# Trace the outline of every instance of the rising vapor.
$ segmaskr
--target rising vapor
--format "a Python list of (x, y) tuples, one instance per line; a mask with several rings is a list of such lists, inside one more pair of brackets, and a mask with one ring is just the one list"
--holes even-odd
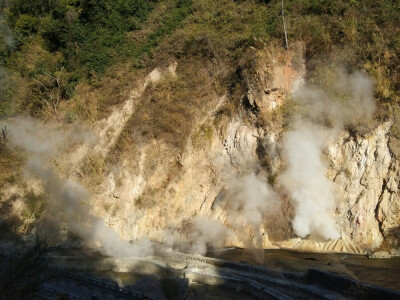
[(228, 215), (227, 222), (236, 229), (239, 234), (243, 231), (244, 226), (249, 226), (255, 239), (256, 240), (251, 241), (242, 234), (239, 238), (249, 245), (249, 247), (261, 247), (262, 244), (260, 232), (260, 228), (262, 224), (268, 216), (276, 211), (280, 204), (280, 201), (278, 196), (267, 182), (267, 179), (263, 176), (252, 173), (232, 180), (228, 206), (227, 209)]
[(279, 178), (280, 183), (289, 194), (295, 211), (295, 215), (292, 221), (294, 232), (301, 237), (305, 237), (311, 234), (327, 239), (339, 239), (340, 235), (332, 215), (336, 206), (335, 204), (334, 185), (326, 176), (328, 168), (327, 164), (322, 158), (322, 153), (334, 140), (337, 133), (348, 125), (356, 125), (360, 122), (370, 119), (375, 109), (375, 103), (373, 97), (373, 85), (371, 80), (364, 74), (360, 72), (349, 74), (342, 70), (338, 70), (336, 74), (337, 79), (334, 88), (335, 93), (330, 93), (309, 84), (303, 84), (295, 93), (293, 98), (305, 108), (306, 114), (294, 116), (293, 129), (286, 133), (283, 139), (283, 158), (287, 165), (285, 170)]
[(66, 231), (80, 237), (86, 244), (98, 246), (105, 254), (116, 257), (139, 256), (151, 255), (153, 251), (152, 245), (146, 238), (134, 244), (122, 240), (114, 229), (108, 227), (103, 220), (92, 214), (90, 202), (91, 195), (82, 185), (69, 179), (61, 177), (50, 164), (50, 160), (60, 155), (74, 143), (82, 143), (90, 140), (89, 133), (79, 128), (68, 130), (59, 128), (57, 124), (51, 123), (44, 124), (31, 118), (25, 117), (18, 117), (9, 121), (10, 127), (10, 146), (25, 150), (28, 155), (25, 173), (28, 178), (33, 178), (39, 181), (44, 193), (48, 196), (44, 221), (42, 228), (49, 235), (56, 235)]

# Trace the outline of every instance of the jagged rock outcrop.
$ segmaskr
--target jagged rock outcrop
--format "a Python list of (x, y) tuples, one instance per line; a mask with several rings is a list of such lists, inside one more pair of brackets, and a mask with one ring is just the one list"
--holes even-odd
[(400, 177), (398, 169), (399, 163), (393, 156), (388, 148), (390, 123), (384, 123), (363, 137), (362, 136), (352, 135), (348, 132), (343, 132), (335, 144), (329, 150), (329, 157), (331, 164), (330, 177), (336, 184), (338, 222), (342, 231), (350, 237), (353, 242), (363, 249), (371, 248), (375, 249), (380, 247), (384, 241), (396, 248), (396, 231), (400, 223), (398, 186)]
[(342, 131), (326, 152), (326, 159), (329, 163), (328, 177), (335, 183), (335, 190), (336, 204), (335, 219), (340, 229), (342, 237), (340, 240), (327, 242), (315, 240), (312, 237), (306, 240), (298, 239), (291, 239), (280, 244), (282, 247), (301, 250), (324, 252), (328, 251), (358, 253), (367, 253), (382, 248), (397, 255), (399, 237), (397, 232), (400, 220), (398, 187), (399, 183), (398, 161), (393, 157), (388, 146), (390, 123), (384, 123), (363, 136), (346, 131)]
[[(294, 212), (288, 197), (276, 181), (277, 176), (284, 166), (280, 151), (280, 140), (284, 130), (281, 123), (266, 127), (257, 119), (270, 117), (284, 102), (285, 97), (301, 81), (304, 74), (304, 64), (297, 53), (282, 54), (271, 50), (253, 48), (250, 52), (254, 59), (252, 66), (243, 66), (242, 75), (247, 87), (242, 103), (234, 115), (222, 122), (219, 113), (221, 108), (229, 104), (229, 97), (216, 95), (193, 122), (193, 127), (184, 147), (179, 151), (162, 139), (139, 139), (137, 145), (119, 153), (103, 172), (104, 180), (96, 186), (88, 186), (92, 193), (93, 213), (105, 220), (107, 225), (115, 229), (124, 240), (135, 240), (144, 236), (156, 241), (174, 245), (174, 238), (189, 244), (190, 239), (199, 235), (193, 234), (193, 219), (198, 216), (207, 216), (229, 228), (229, 234), (224, 235), (225, 245), (246, 247), (285, 248), (303, 251), (364, 253), (382, 250), (394, 255), (400, 243), (400, 199), (399, 194), (400, 164), (389, 148), (389, 137), (390, 123), (381, 124), (367, 133), (361, 134), (342, 130), (323, 155), (329, 167), (327, 176), (335, 185), (336, 210), (332, 214), (341, 234), (341, 239), (326, 241), (313, 236), (302, 239), (294, 235), (291, 224)], [(81, 181), (83, 162), (88, 155), (96, 155), (106, 161), (131, 118), (140, 118), (136, 111), (148, 86), (156, 84), (166, 76), (175, 76), (177, 64), (173, 63), (167, 68), (153, 70), (131, 93), (130, 98), (107, 118), (95, 125), (95, 131), (100, 141), (95, 145), (84, 145), (75, 149), (58, 159), (57, 166), (66, 177)], [(234, 197), (230, 191), (233, 182), (242, 176), (258, 173), (263, 179), (261, 183), (270, 186), (271, 194), (281, 199), (279, 208), (261, 210), (262, 223), (256, 224), (248, 220), (239, 226), (233, 222), (230, 216), (230, 203)], [(200, 229), (212, 238), (213, 228)], [(13, 198), (11, 189), (5, 195)], [(203, 243), (207, 245), (212, 242), (205, 239)]]
[[(197, 149), (190, 141), (182, 155), (174, 161), (158, 160), (153, 175), (148, 176), (142, 167), (136, 168), (137, 174), (129, 177), (129, 172), (124, 175), (123, 183), (117, 190), (109, 189), (99, 199), (107, 198), (121, 203), (122, 208), (116, 211), (114, 217), (108, 219), (110, 226), (116, 226), (126, 239), (134, 239), (144, 234), (157, 241), (165, 241), (167, 228), (178, 228), (178, 232), (183, 232), (190, 219), (199, 214), (212, 216), (230, 227), (227, 209), (230, 198), (228, 190), (233, 177), (252, 171), (264, 172), (266, 177), (273, 178), (283, 165), (279, 153), (279, 138), (282, 131), (257, 128), (238, 117), (230, 120), (223, 135), (216, 127), (212, 129), (207, 142)], [(384, 123), (363, 136), (345, 131), (341, 132), (324, 155), (330, 166), (327, 176), (334, 182), (337, 207), (334, 216), (343, 237), (339, 240), (325, 241), (315, 237), (303, 239), (296, 238), (291, 231), (290, 221), (293, 214), (290, 203), (284, 200), (281, 209), (272, 214), (266, 214), (258, 236), (248, 224), (241, 228), (242, 232), (232, 229), (235, 234), (226, 239), (228, 245), (247, 246), (249, 241), (261, 240), (263, 247), (268, 248), (280, 247), (306, 251), (363, 253), (384, 247), (392, 249), (398, 246), (398, 229), (400, 221), (398, 187), (399, 177), (398, 162), (391, 154), (388, 144), (389, 123)], [(252, 107), (252, 112), (264, 113), (273, 110), (281, 104), (285, 94), (301, 79), (302, 69), (294, 70), (288, 58), (281, 64), (272, 58), (273, 54), (257, 52), (256, 71), (252, 73), (248, 71), (249, 89), (246, 97)], [(140, 157), (140, 165), (145, 165), (147, 160), (157, 159), (152, 154), (150, 148), (164, 149), (161, 141), (153, 141), (153, 145), (143, 147)], [(153, 193), (157, 198), (151, 207), (138, 207), (137, 199), (143, 193), (156, 187), (157, 191)], [(211, 113), (197, 125), (211, 124), (215, 115)], [(259, 167), (263, 160), (268, 160), (267, 170)], [(110, 173), (107, 180), (112, 183), (116, 174)], [(165, 181), (165, 186), (160, 189), (159, 180)], [(247, 243), (243, 237), (243, 233), (248, 236)], [(129, 166), (129, 161), (120, 163)], [(171, 172), (171, 164), (176, 164)]]
[[(279, 194), (282, 199), (280, 208), (271, 213), (263, 213), (264, 220), (260, 228), (253, 228), (249, 222), (238, 228), (232, 225), (229, 216), (229, 203), (232, 199), (229, 189), (233, 179), (252, 172), (260, 173), (272, 183), (282, 168), (283, 161), (280, 155), (280, 139), (283, 131), (281, 127), (264, 128), (246, 120), (246, 109), (250, 109), (251, 118), (256, 118), (272, 112), (281, 105), (286, 94), (290, 92), (304, 76), (304, 64), (298, 62), (298, 54), (283, 56), (273, 51), (252, 49), (255, 59), (251, 70), (243, 70), (247, 82), (248, 90), (244, 100), (248, 102), (237, 116), (230, 119), (226, 126), (215, 125), (216, 111), (228, 101), (225, 97), (215, 99), (215, 108), (199, 119), (182, 153), (175, 155), (162, 139), (140, 145), (136, 155), (122, 155), (116, 166), (111, 169), (96, 193), (97, 213), (105, 218), (108, 225), (115, 228), (124, 239), (131, 240), (144, 236), (159, 242), (168, 242), (175, 235), (190, 236), (191, 220), (198, 215), (207, 215), (229, 227), (232, 233), (225, 240), (225, 244), (245, 247), (260, 246), (267, 248), (279, 247), (304, 251), (364, 253), (380, 249), (391, 250), (399, 246), (400, 202), (398, 193), (399, 183), (399, 161), (392, 155), (388, 146), (390, 123), (384, 123), (364, 135), (342, 131), (323, 155), (329, 165), (328, 176), (335, 184), (336, 210), (333, 215), (342, 236), (339, 240), (326, 241), (313, 236), (301, 240), (293, 234), (291, 224), (293, 209), (285, 194)], [(149, 83), (159, 81), (166, 71), (156, 70), (151, 73), (140, 88), (136, 89), (131, 99), (103, 123), (114, 130), (102, 129), (112, 136), (107, 145), (99, 148), (103, 152), (110, 148), (120, 133), (122, 121), (134, 115), (134, 102), (138, 101)], [(177, 64), (173, 64), (166, 72), (175, 72)], [(277, 192), (281, 193), (277, 182)], [(203, 135), (196, 135), (200, 130)]]

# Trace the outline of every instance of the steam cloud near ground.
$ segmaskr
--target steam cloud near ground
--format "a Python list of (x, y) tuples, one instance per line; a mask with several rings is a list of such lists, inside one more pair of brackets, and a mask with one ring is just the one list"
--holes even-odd
[(279, 178), (281, 184), (289, 194), (295, 210), (295, 216), (292, 222), (293, 228), (296, 234), (301, 237), (305, 237), (311, 233), (326, 239), (338, 239), (340, 234), (332, 217), (335, 206), (334, 184), (326, 176), (328, 167), (326, 162), (321, 157), (322, 153), (334, 140), (337, 133), (347, 125), (356, 125), (360, 120), (364, 121), (370, 119), (375, 109), (372, 81), (364, 74), (360, 72), (349, 74), (342, 70), (338, 70), (336, 74), (337, 79), (334, 88), (336, 95), (329, 94), (320, 88), (305, 83), (294, 93), (294, 97), (306, 111), (306, 116), (297, 114), (292, 125), (293, 129), (286, 133), (283, 139), (283, 157), (287, 164), (287, 168)]
[(168, 250), (179, 250), (188, 253), (205, 255), (209, 248), (220, 248), (224, 246), (225, 239), (231, 235), (231, 232), (220, 222), (208, 216), (202, 215), (194, 217), (182, 232), (178, 232), (176, 224), (172, 224), (165, 232), (164, 243)]
[[(89, 144), (95, 142), (88, 131), (78, 127), (67, 130), (60, 128), (57, 124), (49, 123), (45, 124), (28, 117), (16, 117), (8, 122), (10, 130), (9, 138), (11, 146), (26, 151), (28, 155), (28, 159), (25, 172), (27, 179), (31, 178), (38, 179), (49, 200), (46, 204), (46, 210), (45, 219), (42, 225), (42, 230), (47, 235), (64, 233), (72, 233), (80, 238), (87, 244), (100, 247), (105, 254), (116, 257), (145, 256), (152, 255), (154, 251), (153, 245), (147, 238), (142, 238), (134, 243), (121, 239), (115, 230), (107, 226), (103, 220), (95, 216), (91, 211), (90, 194), (82, 185), (69, 179), (62, 178), (51, 164), (51, 160), (66, 152), (68, 148), (77, 143), (85, 143)], [(166, 234), (165, 245), (170, 249), (177, 249), (190, 253), (205, 254), (208, 247), (222, 247), (225, 238), (230, 233), (220, 222), (206, 216), (196, 216), (192, 221), (188, 229), (180, 234), (174, 226)]]
[(78, 127), (68, 130), (58, 128), (56, 124), (44, 124), (31, 118), (23, 117), (18, 117), (10, 121), (10, 145), (25, 150), (29, 157), (26, 166), (26, 178), (34, 178), (39, 180), (44, 192), (49, 200), (46, 204), (46, 214), (42, 230), (47, 234), (59, 234), (63, 231), (71, 232), (81, 238), (86, 242), (101, 247), (105, 254), (118, 257), (125, 256), (140, 256), (152, 254), (153, 250), (149, 241), (144, 239), (135, 244), (120, 239), (117, 233), (106, 225), (103, 220), (91, 214), (90, 194), (83, 186), (76, 182), (61, 177), (50, 164), (50, 160), (65, 152), (67, 148), (76, 143), (87, 142), (91, 140), (89, 133), (83, 129)]
[(231, 184), (230, 200), (228, 208), (228, 215), (227, 222), (237, 229), (237, 232), (242, 231), (245, 226), (249, 226), (251, 230), (251, 234), (255, 238), (252, 240), (240, 237), (250, 248), (258, 248), (262, 247), (262, 243), (260, 233), (260, 228), (265, 219), (270, 213), (275, 211), (280, 205), (279, 197), (268, 183), (266, 178), (260, 174), (257, 177), (254, 172), (238, 178), (234, 179)]

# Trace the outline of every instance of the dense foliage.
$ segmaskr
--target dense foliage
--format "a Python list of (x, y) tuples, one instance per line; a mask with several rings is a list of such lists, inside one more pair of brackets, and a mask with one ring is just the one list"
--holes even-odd
[(42, 37), (45, 47), (51, 52), (61, 51), (64, 56), (64, 63), (70, 68), (86, 68), (97, 72), (102, 70), (113, 61), (118, 52), (115, 48), (124, 43), (126, 32), (139, 29), (149, 13), (154, 7), (156, 1), (118, 0), (120, 1), (106, 0), (96, 1), (92, 0), (82, 1), (73, 0), (65, 1), (29, 1), (17, 0), (11, 2), (8, 12), (8, 22), (14, 28), (15, 36), (19, 46), (29, 43), (31, 38), (36, 35)]
[[(3, 0), (1, 7), (3, 14), (0, 20), (0, 82), (0, 116), (27, 110), (32, 114), (43, 117), (58, 117), (59, 101), (69, 99), (78, 93), (76, 87), (79, 82), (94, 88), (104, 84), (98, 81), (105, 74), (112, 77), (128, 64), (130, 72), (145, 67), (152, 63), (173, 57), (180, 59), (192, 56), (211, 61), (217, 57), (231, 67), (218, 81), (222, 86), (229, 87), (239, 60), (248, 47), (254, 44), (254, 37), (268, 43), (282, 43), (281, 1), (275, 0), (224, 0), (220, 1), (200, 0), (11, 0)], [(313, 60), (318, 59), (335, 64), (339, 63), (351, 68), (364, 69), (374, 77), (377, 83), (377, 96), (381, 102), (392, 105), (399, 101), (400, 25), (400, 6), (397, 0), (378, 1), (366, 0), (303, 0), (299, 1), (285, 1), (285, 12), (288, 30), (289, 44), (299, 41), (305, 42), (309, 70), (313, 70)], [(75, 118), (66, 117), (67, 122)]]

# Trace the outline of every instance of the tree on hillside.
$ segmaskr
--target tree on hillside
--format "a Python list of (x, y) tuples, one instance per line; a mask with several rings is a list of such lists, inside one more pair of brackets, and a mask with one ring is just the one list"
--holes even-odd
[(42, 75), (37, 76), (37, 78), (33, 77), (32, 80), (37, 83), (39, 89), (42, 93), (42, 97), (38, 99), (51, 110), (54, 112), (55, 117), (59, 120), (58, 109), (61, 100), (62, 94), (62, 89), (63, 75), (64, 67), (62, 66), (60, 70), (52, 74), (45, 73)]

